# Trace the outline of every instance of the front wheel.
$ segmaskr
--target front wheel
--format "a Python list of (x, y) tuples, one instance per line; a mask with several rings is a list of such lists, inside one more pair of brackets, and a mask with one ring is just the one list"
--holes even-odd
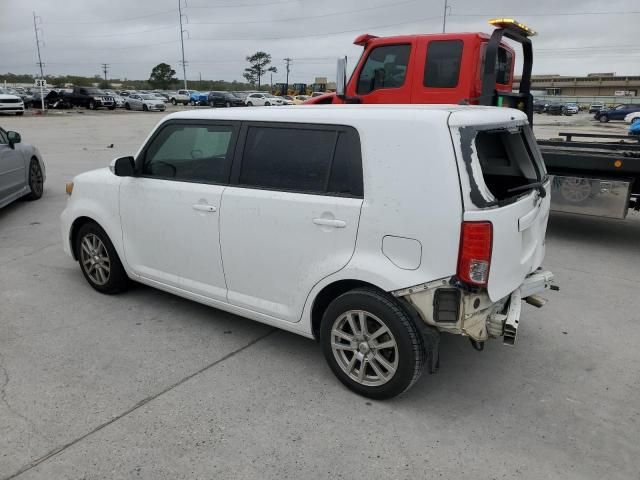
[(142, 110), (146, 112), (147, 110), (148, 112), (148, 108), (146, 104), (143, 104), (143, 106)]
[(25, 197), (29, 200), (36, 200), (42, 197), (43, 193), (43, 187), (44, 179), (41, 167), (39, 162), (36, 158), (32, 158), (30, 162), (29, 169), (29, 173), (28, 184), (30, 188), (30, 193)]
[(362, 288), (352, 290), (336, 298), (325, 311), (321, 324), (320, 339), (324, 355), (331, 369), (341, 382), (355, 392), (364, 396), (376, 399), (390, 398), (400, 394), (412, 386), (420, 376), (426, 361), (426, 352), (422, 336), (408, 314), (391, 296), (374, 289)]
[(171, 99), (171, 103), (175, 106), (177, 105), (177, 102), (175, 98), (173, 99)]
[(127, 103), (129, 102), (125, 103), (125, 109), (127, 110), (131, 110), (131, 107), (129, 103)]
[(265, 105), (266, 106), (270, 106), (271, 105), (270, 102), (265, 102), (264, 106)]
[(609, 121), (609, 119), (608, 115), (604, 114), (599, 117), (599, 121), (602, 123), (605, 123)]
[(225, 108), (229, 108), (231, 107), (231, 103), (230, 102), (226, 102), (225, 104)]
[(129, 282), (128, 278), (112, 243), (104, 230), (95, 223), (86, 223), (80, 229), (76, 237), (75, 247), (82, 272), (85, 278), (94, 289), (104, 294), (112, 294), (126, 289)]
[(250, 100), (248, 103), (247, 101), (247, 106), (253, 106), (253, 104)]

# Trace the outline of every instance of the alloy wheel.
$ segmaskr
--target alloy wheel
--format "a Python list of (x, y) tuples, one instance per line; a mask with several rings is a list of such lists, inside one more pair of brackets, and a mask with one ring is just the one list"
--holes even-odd
[(33, 194), (36, 196), (41, 196), (43, 189), (43, 178), (42, 171), (38, 162), (33, 160), (30, 165), (29, 174), (29, 185)]
[(341, 315), (334, 321), (331, 331), (331, 346), (335, 360), (344, 373), (348, 375), (353, 381), (366, 386), (379, 386), (385, 384), (393, 378), (398, 368), (399, 360), (398, 345), (391, 331), (381, 319), (371, 313), (361, 310), (350, 310)]
[(82, 239), (80, 244), (81, 248), (81, 264), (87, 275), (96, 285), (102, 286), (106, 284), (109, 280), (111, 268), (111, 261), (107, 250), (101, 239), (96, 235), (92, 233), (87, 233)]

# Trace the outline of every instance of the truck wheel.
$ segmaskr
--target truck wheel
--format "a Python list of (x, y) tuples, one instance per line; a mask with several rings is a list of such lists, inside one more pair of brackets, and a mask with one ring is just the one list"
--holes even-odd
[(350, 291), (333, 300), (324, 313), (320, 331), (320, 340), (324, 355), (331, 369), (341, 382), (355, 392), (364, 396), (376, 399), (390, 398), (402, 393), (413, 385), (420, 376), (426, 361), (426, 352), (422, 336), (405, 310), (390, 296), (380, 291), (370, 288), (359, 288)]
[(175, 107), (177, 104), (177, 102), (175, 98), (173, 98), (172, 97), (171, 102)]
[(602, 123), (605, 123), (609, 121), (609, 119), (608, 115), (604, 114), (599, 117), (599, 121)]
[(114, 104), (113, 106), (109, 106), (108, 109), (111, 110), (115, 110), (116, 106)]
[(75, 240), (75, 250), (84, 277), (93, 288), (101, 293), (112, 294), (126, 289), (129, 284), (129, 280), (112, 243), (106, 233), (98, 224), (91, 222), (85, 224), (80, 228)]
[(92, 110), (96, 110), (97, 109), (96, 104), (92, 99), (89, 103), (89, 104), (88, 108)]

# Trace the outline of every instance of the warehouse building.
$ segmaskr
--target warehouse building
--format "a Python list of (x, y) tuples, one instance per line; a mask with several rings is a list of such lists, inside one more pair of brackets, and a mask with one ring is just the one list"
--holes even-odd
[[(594, 73), (584, 76), (574, 77), (555, 75), (532, 75), (531, 90), (550, 96), (576, 96), (591, 97), (604, 96), (611, 97), (638, 96), (640, 92), (640, 76), (620, 76), (613, 73)], [(519, 88), (519, 77), (516, 77), (514, 84), (514, 89)]]

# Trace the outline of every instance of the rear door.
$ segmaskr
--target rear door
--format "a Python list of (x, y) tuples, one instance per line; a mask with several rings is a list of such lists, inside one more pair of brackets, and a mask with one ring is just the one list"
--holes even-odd
[(495, 301), (504, 297), (519, 287), (526, 276), (541, 266), (545, 251), (545, 240), (550, 204), (550, 185), (543, 162), (532, 133), (523, 114), (514, 110), (489, 108), (471, 110), (467, 109), (452, 113), (449, 120), (458, 163), (464, 206), (463, 221), (490, 221), (493, 229), (492, 254), (487, 288), (490, 298)]
[(238, 151), (235, 156), (231, 185), (223, 192), (220, 222), (220, 239), (229, 303), (291, 322), (299, 322), (307, 295), (318, 281), (344, 267), (353, 254), (362, 202), (362, 174), (359, 139), (356, 131), (348, 127), (317, 125), (248, 123), (243, 126)]

